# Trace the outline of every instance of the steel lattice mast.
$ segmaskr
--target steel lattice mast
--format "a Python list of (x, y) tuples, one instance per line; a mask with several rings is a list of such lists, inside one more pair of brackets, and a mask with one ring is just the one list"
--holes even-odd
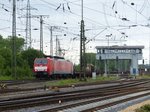
[(43, 17), (44, 16), (40, 15), (40, 51), (43, 52)]
[(27, 7), (22, 9), (22, 10), (26, 10), (26, 17), (25, 15), (26, 21), (26, 30), (25, 28), (26, 33), (26, 37), (25, 41), (26, 41), (25, 49), (31, 48), (32, 47), (32, 43), (31, 32), (31, 17), (32, 19), (31, 14), (31, 10), (37, 10), (37, 9), (30, 6), (30, 0), (28, 0), (27, 3)]
[(50, 29), (50, 55), (54, 56), (53, 55), (53, 26), (51, 26)]
[(27, 7), (26, 11), (27, 9), (26, 18), (26, 50), (28, 47), (28, 38), (29, 40), (29, 48), (31, 48), (31, 15), (30, 4), (30, 0), (28, 0), (27, 3)]
[(86, 42), (85, 33), (84, 27), (83, 12), (83, 0), (81, 0), (81, 24), (80, 29), (81, 27), (80, 34), (80, 78), (84, 78), (85, 81), (86, 79), (85, 73), (86, 63), (85, 48), (85, 40)]
[(43, 52), (43, 22), (44, 22), (43, 18), (45, 17), (49, 17), (49, 15), (33, 15), (32, 18), (39, 18), (40, 20), (40, 51)]
[(50, 32), (50, 55), (54, 56), (53, 55), (53, 30), (58, 29), (60, 28), (57, 26), (49, 26), (48, 28)]

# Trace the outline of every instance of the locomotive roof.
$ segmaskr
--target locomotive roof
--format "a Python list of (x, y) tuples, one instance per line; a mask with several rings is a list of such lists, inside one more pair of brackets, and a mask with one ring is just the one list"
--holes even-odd
[(45, 57), (48, 58), (46, 57), (57, 59), (64, 59), (64, 57), (56, 56), (47, 55), (43, 56)]

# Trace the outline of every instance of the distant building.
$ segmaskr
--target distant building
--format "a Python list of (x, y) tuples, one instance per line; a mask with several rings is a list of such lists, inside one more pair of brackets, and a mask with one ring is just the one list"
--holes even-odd
[(115, 61), (124, 60), (129, 60), (130, 62), (130, 70), (129, 70), (131, 75), (138, 75), (139, 73), (138, 64), (138, 60), (142, 60), (142, 48), (143, 50), (144, 46), (128, 46), (124, 45), (126, 46), (96, 46), (97, 51), (96, 58), (98, 60), (103, 60), (104, 62), (105, 73), (107, 76), (108, 71), (108, 67), (109, 69), (107, 62), (110, 60), (117, 60)]

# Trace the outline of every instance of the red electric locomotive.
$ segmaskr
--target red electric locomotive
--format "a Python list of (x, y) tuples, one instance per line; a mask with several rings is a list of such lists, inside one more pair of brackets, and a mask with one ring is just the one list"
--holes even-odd
[(34, 61), (34, 72), (36, 77), (39, 78), (46, 77), (50, 78), (61, 77), (73, 76), (73, 63), (69, 61), (64, 59), (64, 58), (56, 56), (48, 56), (50, 57), (42, 58), (36, 58)]

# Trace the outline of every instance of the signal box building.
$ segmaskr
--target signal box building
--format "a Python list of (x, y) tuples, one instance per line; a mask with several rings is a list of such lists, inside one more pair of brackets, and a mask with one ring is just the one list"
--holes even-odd
[[(116, 60), (116, 62), (122, 60), (129, 60), (130, 65), (129, 66), (129, 71), (131, 75), (137, 75), (139, 74), (138, 65), (138, 60), (142, 60), (143, 55), (142, 52), (142, 48), (143, 50), (144, 46), (128, 46), (124, 45), (126, 46), (96, 46), (97, 51), (96, 58), (98, 60), (102, 60), (104, 63), (104, 70), (105, 74), (107, 74), (109, 69), (108, 61), (111, 60)], [(121, 73), (121, 71), (119, 72), (119, 70), (118, 69), (118, 73), (120, 73)], [(119, 67), (118, 65), (118, 67), (117, 70)]]

